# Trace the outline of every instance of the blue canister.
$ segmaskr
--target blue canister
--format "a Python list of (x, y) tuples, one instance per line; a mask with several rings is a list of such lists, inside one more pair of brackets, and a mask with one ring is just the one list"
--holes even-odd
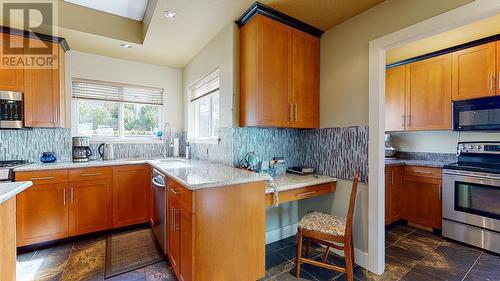
[(54, 153), (55, 152), (43, 152), (41, 158), (40, 156), (40, 161), (44, 163), (48, 163), (55, 162), (57, 159)]

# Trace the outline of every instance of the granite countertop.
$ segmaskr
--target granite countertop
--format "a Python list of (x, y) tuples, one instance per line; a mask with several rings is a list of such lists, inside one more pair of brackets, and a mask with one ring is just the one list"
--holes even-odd
[(385, 159), (385, 166), (400, 166), (405, 165), (414, 166), (427, 167), (442, 168), (446, 165), (452, 163), (452, 162), (441, 161), (431, 160), (426, 160), (404, 159)]
[(24, 181), (22, 182), (12, 182), (0, 183), (0, 204), (1, 204), (6, 201), (15, 196), (29, 187), (33, 185), (31, 181)]
[[(304, 187), (322, 184), (336, 182), (337, 178), (327, 176), (319, 175), (301, 175), (289, 173), (282, 174), (272, 178), (275, 184), (279, 192), (296, 189)], [(268, 186), (266, 189), (266, 194), (275, 192), (273, 188)]]
[(208, 161), (192, 160), (175, 158), (171, 159), (153, 160), (147, 162), (154, 168), (172, 178), (188, 188), (192, 190), (214, 187), (226, 186), (231, 185), (270, 180), (270, 176), (267, 174), (251, 172), (243, 169), (235, 168), (221, 164), (213, 163)]
[(142, 164), (147, 163), (148, 159), (121, 159), (117, 160), (95, 160), (87, 162), (79, 163), (68, 161), (58, 161), (51, 163), (42, 163), (40, 162), (23, 165), (15, 168), (13, 172), (32, 171), (42, 170), (59, 169), (71, 169), (76, 168), (99, 167), (125, 165)]

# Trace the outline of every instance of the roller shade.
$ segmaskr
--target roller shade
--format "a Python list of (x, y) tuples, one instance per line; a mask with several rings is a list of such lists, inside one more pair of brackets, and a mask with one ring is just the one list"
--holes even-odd
[(191, 98), (190, 100), (193, 101), (202, 97), (210, 94), (215, 92), (219, 90), (219, 69), (217, 69), (206, 75), (190, 86)]
[(140, 104), (163, 105), (163, 89), (159, 88), (147, 87), (116, 83), (91, 80), (81, 79), (73, 79), (72, 84), (72, 97), (79, 99), (86, 99), (108, 101)]

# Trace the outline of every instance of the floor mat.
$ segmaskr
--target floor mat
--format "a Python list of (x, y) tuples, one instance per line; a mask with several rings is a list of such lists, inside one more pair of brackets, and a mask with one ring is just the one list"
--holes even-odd
[(164, 260), (164, 256), (157, 242), (151, 229), (147, 228), (108, 235), (106, 249), (105, 278), (109, 278), (123, 273), (147, 266)]

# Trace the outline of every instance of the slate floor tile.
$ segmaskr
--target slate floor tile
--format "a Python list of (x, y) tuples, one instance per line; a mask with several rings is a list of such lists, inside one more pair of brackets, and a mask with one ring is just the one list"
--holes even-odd
[(408, 273), (401, 278), (402, 281), (441, 281), (444, 280), (440, 278), (429, 273), (419, 270), (415, 268), (412, 268)]
[(484, 252), (479, 258), (476, 263), (471, 269), (470, 274), (474, 274), (472, 275), (489, 280), (500, 280), (500, 255), (496, 255)]
[(475, 258), (470, 258), (466, 257), (465, 253), (457, 254), (456, 248), (450, 251), (450, 247), (443, 248), (438, 248), (423, 259), (415, 268), (432, 274), (443, 279), (448, 280), (461, 280), (466, 274), (469, 269), (474, 263), (477, 257)]
[(301, 269), (301, 272), (299, 278), (295, 277), (295, 267), (293, 267), (290, 271), (286, 272), (284, 272), (276, 276), (271, 280), (276, 281), (291, 281), (302, 280), (319, 281), (316, 279), (308, 273)]
[(409, 272), (412, 268), (408, 265), (401, 262), (390, 257), (386, 257), (386, 267), (384, 273), (381, 275), (377, 275), (372, 273), (365, 269), (358, 266), (354, 267), (354, 276), (359, 279), (365, 281), (394, 280), (398, 280)]
[(433, 237), (425, 235), (413, 233), (411, 233), (406, 236), (393, 244), (406, 250), (414, 252), (423, 256), (426, 256), (432, 252), (440, 245), (442, 241)]
[(402, 262), (413, 267), (414, 266), (420, 262), (424, 257), (424, 256), (414, 252), (397, 246), (393, 245), (386, 248), (386, 255)]

